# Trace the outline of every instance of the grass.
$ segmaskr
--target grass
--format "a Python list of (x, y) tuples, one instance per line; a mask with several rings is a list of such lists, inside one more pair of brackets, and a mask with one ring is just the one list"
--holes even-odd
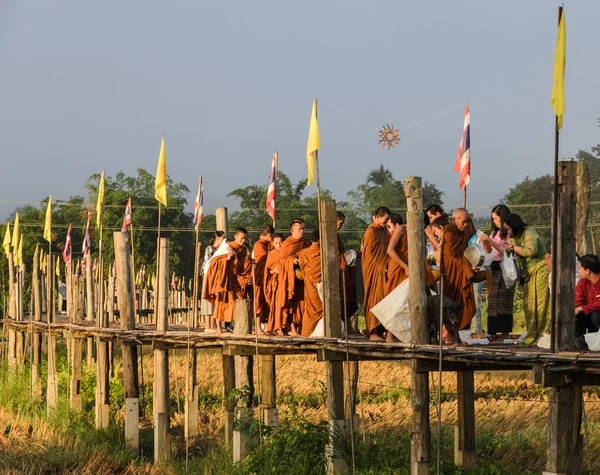
[[(185, 352), (175, 352), (170, 361), (172, 461), (166, 466), (154, 466), (151, 399), (153, 374), (151, 353), (144, 355), (144, 416), (141, 421), (140, 454), (133, 454), (125, 448), (123, 437), (123, 395), (121, 381), (122, 373), (118, 358), (111, 384), (111, 422), (107, 430), (94, 429), (95, 370), (83, 370), (82, 384), (83, 412), (79, 414), (69, 410), (66, 400), (69, 375), (65, 346), (58, 346), (59, 407), (48, 414), (43, 400), (30, 398), (29, 372), (9, 375), (5, 362), (0, 362), (0, 473), (128, 473), (287, 474), (320, 474), (324, 472), (324, 455), (327, 438), (325, 374), (323, 365), (306, 356), (277, 356), (278, 392), (281, 426), (264, 440), (261, 450), (258, 446), (258, 426), (253, 425), (255, 448), (243, 464), (233, 464), (230, 452), (223, 447), (221, 413), (221, 358), (219, 353), (201, 353), (198, 370), (200, 435), (190, 446), (187, 466), (182, 431)], [(442, 420), (441, 473), (472, 474), (539, 473), (545, 465), (547, 411), (546, 390), (530, 383), (530, 372), (515, 372), (477, 372), (475, 378), (478, 469), (467, 472), (453, 466), (453, 426), (457, 418), (455, 373), (445, 373), (441, 411)], [(357, 474), (389, 474), (408, 473), (411, 427), (410, 366), (402, 361), (361, 362), (358, 411), (363, 423), (354, 448)], [(586, 388), (587, 426), (593, 465), (600, 468), (600, 397), (598, 391)], [(432, 424), (432, 473), (435, 473), (437, 416), (435, 407), (437, 378), (432, 378), (430, 416)], [(342, 444), (341, 451), (350, 454), (349, 444)]]

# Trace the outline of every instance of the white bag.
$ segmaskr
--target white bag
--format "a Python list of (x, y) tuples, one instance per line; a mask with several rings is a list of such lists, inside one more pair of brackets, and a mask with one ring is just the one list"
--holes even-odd
[(584, 336), (585, 340), (590, 351), (600, 351), (600, 332), (594, 332), (592, 333), (586, 333)]
[(504, 255), (503, 259), (500, 263), (500, 267), (502, 271), (504, 282), (507, 289), (512, 287), (516, 283), (518, 279), (518, 274), (514, 254), (510, 253), (508, 256)]
[(409, 279), (406, 279), (399, 285), (382, 300), (370, 310), (384, 326), (389, 331), (402, 342), (406, 343), (410, 343), (411, 339), (409, 298)]

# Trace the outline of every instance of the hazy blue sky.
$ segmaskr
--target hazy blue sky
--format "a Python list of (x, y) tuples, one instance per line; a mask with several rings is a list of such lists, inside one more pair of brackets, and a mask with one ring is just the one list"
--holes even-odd
[[(280, 152), (280, 169), (296, 180), (306, 177), (305, 150), (312, 99), (318, 96), (322, 148), (320, 152), (322, 185), (340, 199), (364, 180), (367, 172), (383, 163), (398, 178), (419, 174), (445, 191), (448, 208), (461, 204), (457, 173), (452, 171), (463, 125), (463, 107), (402, 132), (400, 147), (390, 151), (379, 149), (377, 131), (327, 106), (326, 102), (378, 128), (386, 122), (401, 129), (468, 101), (471, 108), (472, 183), (469, 189), (469, 206), (495, 204), (515, 182), (552, 171), (554, 117), (550, 104), (558, 3), (546, 0), (470, 1), (250, 1), (58, 1), (4, 0), (0, 12), (0, 46), (1, 64), (0, 139), (3, 167), (0, 200), (38, 202), (49, 193), (60, 199), (82, 193), (86, 177), (103, 169), (111, 176), (120, 170), (133, 174), (139, 166), (155, 173), (161, 134), (166, 136), (168, 174), (191, 189), (190, 204), (194, 198), (199, 174), (204, 175), (206, 212), (223, 205), (235, 205), (225, 194), (236, 187), (267, 182), (273, 150)], [(560, 155), (565, 158), (600, 142), (600, 96), (598, 63), (600, 4), (598, 0), (565, 1), (567, 25), (566, 109)], [(4, 219), (16, 204), (1, 204), (0, 217)]]

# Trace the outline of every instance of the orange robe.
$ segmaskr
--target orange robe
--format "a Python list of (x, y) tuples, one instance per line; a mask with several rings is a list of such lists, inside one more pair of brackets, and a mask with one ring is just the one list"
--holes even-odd
[(283, 243), (280, 250), (280, 258), (278, 264), (278, 283), (275, 295), (275, 312), (273, 326), (274, 330), (287, 328), (293, 322), (300, 327), (302, 316), (302, 312), (304, 305), (304, 286), (303, 281), (297, 280), (295, 276), (294, 261), (298, 256), (301, 250), (307, 246), (307, 241), (303, 239), (297, 239), (290, 236)]
[(264, 290), (264, 296), (268, 306), (269, 306), (269, 311), (267, 323), (267, 331), (271, 333), (274, 329), (275, 303), (275, 294), (278, 283), (278, 273), (271, 273), (278, 265), (280, 255), (280, 251), (276, 249), (272, 249), (268, 254), (265, 267), (264, 276), (264, 282), (263, 286)]
[(204, 290), (202, 298), (209, 301), (215, 305), (213, 316), (218, 320), (226, 322), (232, 322), (234, 317), (236, 295), (239, 291), (239, 285), (235, 273), (235, 264), (233, 258), (228, 260), (226, 255), (220, 255), (211, 259), (209, 268), (205, 276), (205, 281)]
[(462, 232), (453, 223), (446, 226), (441, 244), (441, 270), (445, 273), (444, 286), (444, 295), (448, 297), (458, 304), (462, 306), (459, 324), (459, 329), (464, 329), (469, 325), (476, 312), (475, 298), (471, 279), (475, 274), (469, 262), (464, 256), (464, 252), (468, 246), (469, 240), (476, 230), (470, 222)]
[(253, 254), (254, 261), (255, 297), (256, 314), (262, 321), (266, 322), (269, 315), (269, 305), (265, 298), (265, 290), (264, 283), (265, 271), (268, 254), (271, 249), (271, 242), (267, 241), (263, 239), (259, 239), (254, 245)]
[(364, 286), (364, 305), (367, 330), (369, 335), (375, 331), (381, 324), (375, 316), (370, 310), (385, 297), (386, 270), (388, 258), (387, 253), (387, 249), (389, 242), (387, 231), (382, 227), (372, 223), (366, 230), (363, 238), (362, 267)]
[[(390, 293), (408, 277), (403, 267), (393, 259), (390, 258), (388, 264), (386, 288), (386, 294)], [(408, 265), (408, 240), (407, 233), (401, 236), (398, 244), (395, 249), (400, 258)], [(434, 284), (435, 278), (426, 259), (424, 259), (425, 277), (425, 286), (430, 287)]]
[(238, 283), (238, 285), (236, 297), (243, 299), (253, 299), (252, 286), (252, 275), (253, 261), (249, 254), (249, 250), (246, 246), (242, 246), (233, 241), (228, 243), (235, 254), (237, 258), (235, 260), (235, 273)]
[(304, 284), (304, 301), (305, 305), (302, 317), (301, 330), (300, 332), (302, 336), (310, 336), (315, 329), (319, 321), (323, 316), (323, 304), (318, 293), (317, 284), (322, 281), (321, 262), (320, 246), (319, 243), (312, 243), (310, 247), (299, 252), (299, 264), (303, 272)]

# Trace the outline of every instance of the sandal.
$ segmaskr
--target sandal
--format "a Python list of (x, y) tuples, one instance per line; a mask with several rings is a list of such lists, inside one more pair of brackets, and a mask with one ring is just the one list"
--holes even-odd
[(488, 337), (487, 338), (490, 343), (492, 343), (498, 340), (500, 337), (495, 334), (491, 334), (493, 335), (488, 335)]

